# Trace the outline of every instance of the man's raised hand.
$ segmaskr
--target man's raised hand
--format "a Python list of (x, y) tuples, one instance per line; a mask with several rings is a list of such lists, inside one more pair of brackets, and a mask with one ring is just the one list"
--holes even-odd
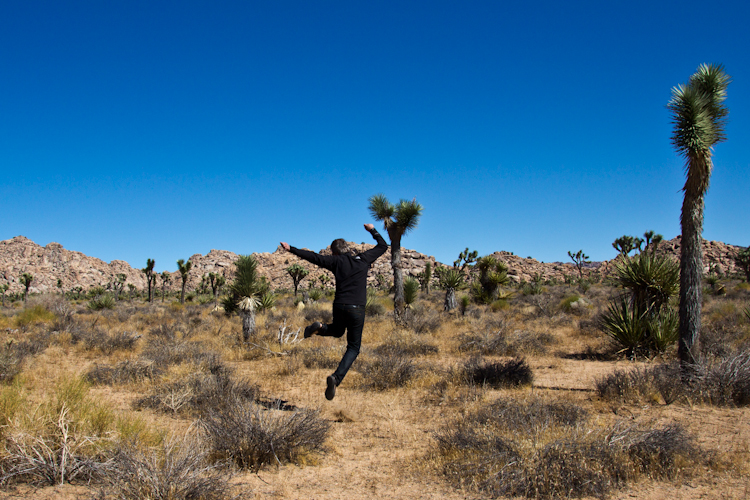
[(280, 244), (283, 249), (284, 247), (284, 250), (288, 251), (290, 250), (290, 246), (289, 244), (285, 242), (281, 242)]
[(374, 229), (374, 225), (370, 223), (366, 223), (368, 224), (364, 224), (364, 228), (368, 231), (372, 231)]

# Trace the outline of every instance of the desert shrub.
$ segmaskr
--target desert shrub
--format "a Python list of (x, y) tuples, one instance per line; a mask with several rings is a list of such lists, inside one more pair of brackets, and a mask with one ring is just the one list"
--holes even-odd
[(159, 453), (153, 450), (144, 451), (132, 444), (123, 444), (114, 455), (113, 465), (107, 477), (111, 485), (108, 498), (113, 497), (122, 500), (138, 500), (142, 499), (165, 500), (221, 500), (231, 498), (227, 474), (216, 464), (209, 463), (208, 458), (209, 452), (201, 441), (191, 436), (186, 436), (182, 441), (172, 438), (164, 442)]
[(508, 398), (499, 400), (462, 415), (460, 419), (449, 423), (434, 434), (436, 453), (441, 472), (454, 484), (475, 490), (487, 496), (541, 498), (607, 497), (610, 491), (642, 476), (672, 478), (680, 466), (688, 467), (704, 463), (702, 453), (693, 443), (692, 438), (680, 427), (674, 424), (661, 428), (631, 424), (626, 426), (619, 422), (608, 428), (601, 428), (596, 424), (589, 424), (587, 412), (575, 405), (532, 398), (526, 401)]
[(459, 336), (459, 352), (470, 352), (475, 351), (487, 355), (517, 356), (524, 354), (545, 354), (548, 350), (548, 346), (555, 343), (555, 338), (547, 333), (532, 332), (527, 330), (517, 330), (512, 332), (502, 329), (496, 332), (486, 331), (470, 334), (463, 334)]
[(407, 328), (411, 329), (414, 333), (421, 334), (432, 332), (438, 329), (442, 323), (441, 314), (425, 306), (415, 306), (407, 309), (405, 315), (405, 320)]
[(295, 347), (290, 352), (293, 356), (301, 358), (303, 363), (306, 368), (328, 369), (335, 369), (339, 364), (341, 357), (341, 350), (336, 347), (330, 346), (328, 347)]
[(475, 357), (466, 362), (463, 369), (467, 382), (471, 383), (495, 388), (512, 387), (531, 384), (533, 380), (533, 375), (530, 367), (524, 358), (515, 358), (510, 360), (493, 362), (491, 361), (485, 361), (478, 357)]
[(399, 353), (375, 354), (374, 359), (361, 362), (358, 367), (358, 371), (363, 374), (362, 383), (362, 388), (371, 390), (382, 391), (406, 385), (417, 374), (417, 368), (410, 356), (405, 356)]
[(16, 349), (16, 345), (7, 343), (0, 346), (0, 382), (6, 383), (11, 381), (21, 372), (23, 365), (24, 355)]
[(166, 413), (201, 414), (226, 404), (230, 401), (255, 401), (259, 399), (260, 391), (259, 387), (231, 377), (227, 371), (216, 373), (193, 373), (179, 380), (161, 384), (153, 388), (150, 394), (134, 401), (134, 408), (149, 408)]
[(95, 311), (100, 311), (106, 309), (114, 309), (115, 301), (113, 296), (109, 294), (105, 293), (101, 293), (96, 295), (91, 298), (87, 305), (88, 309)]
[(126, 360), (119, 363), (114, 366), (96, 364), (85, 375), (86, 379), (91, 383), (97, 385), (107, 385), (131, 383), (137, 383), (146, 380), (153, 380), (163, 373), (165, 368), (149, 360), (135, 359), (137, 360)]
[(659, 396), (669, 405), (685, 395), (685, 390), (681, 381), (679, 365), (675, 364), (660, 364), (649, 368), (643, 368), (637, 367), (630, 370), (617, 370), (610, 374), (596, 379), (594, 383), (595, 389), (601, 398), (611, 400), (619, 400), (631, 402), (654, 401)]
[(141, 336), (134, 332), (119, 332), (109, 333), (96, 329), (89, 330), (75, 329), (70, 336), (73, 343), (81, 342), (85, 349), (90, 350), (98, 350), (104, 354), (109, 355), (118, 350), (133, 350), (137, 341)]
[(321, 323), (330, 324), (333, 320), (332, 310), (329, 308), (315, 307), (312, 307), (304, 309), (303, 315), (305, 319), (308, 323), (315, 321), (320, 321)]
[(41, 304), (37, 304), (31, 307), (26, 308), (21, 311), (15, 316), (14, 321), (16, 327), (24, 329), (36, 324), (43, 323), (52, 323), (56, 318), (55, 314), (48, 310)]
[(396, 356), (411, 357), (423, 355), (436, 354), (439, 352), (438, 347), (413, 336), (401, 336), (403, 337), (390, 338), (384, 343), (374, 349), (375, 354), (386, 356)]
[(607, 399), (638, 402), (643, 401), (652, 401), (658, 394), (668, 404), (688, 396), (693, 400), (719, 406), (746, 406), (750, 404), (750, 351), (718, 360), (704, 360), (690, 367), (690, 371), (682, 372), (678, 363), (660, 365), (647, 369), (618, 370), (595, 381), (595, 388), (600, 397)]
[(331, 424), (319, 415), (318, 411), (303, 409), (292, 411), (283, 411), (277, 408), (267, 409), (252, 402), (240, 399), (231, 399), (225, 404), (215, 408), (210, 408), (199, 424), (206, 438), (212, 459), (216, 461), (230, 461), (240, 468), (256, 471), (269, 464), (304, 461), (309, 454), (324, 452), (324, 442)]
[(411, 277), (407, 277), (404, 281), (403, 285), (404, 287), (404, 298), (405, 304), (410, 305), (414, 303), (418, 297), (420, 289), (420, 285), (417, 279)]

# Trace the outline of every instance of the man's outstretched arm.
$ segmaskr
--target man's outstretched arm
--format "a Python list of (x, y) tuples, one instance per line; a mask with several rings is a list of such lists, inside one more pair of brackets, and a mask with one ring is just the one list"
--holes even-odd
[(280, 246), (285, 250), (313, 264), (330, 270), (331, 262), (331, 256), (323, 256), (317, 253), (294, 247), (285, 242), (280, 242)]
[(362, 253), (360, 256), (370, 264), (383, 254), (388, 249), (388, 245), (383, 238), (375, 228), (373, 224), (364, 224), (364, 228), (373, 236), (377, 243), (375, 247)]

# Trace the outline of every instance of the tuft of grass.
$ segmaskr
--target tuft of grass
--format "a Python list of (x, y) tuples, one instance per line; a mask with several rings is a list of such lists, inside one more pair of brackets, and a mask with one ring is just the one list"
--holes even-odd
[(50, 323), (56, 320), (55, 314), (47, 309), (42, 304), (37, 304), (32, 307), (24, 309), (15, 316), (14, 321), (15, 327), (24, 329), (37, 324), (45, 324)]
[(240, 399), (231, 399), (225, 404), (209, 410), (199, 423), (208, 443), (212, 459), (216, 461), (228, 461), (243, 469), (257, 471), (268, 465), (289, 462), (293, 463), (307, 460), (308, 456), (325, 451), (324, 442), (331, 424), (321, 417), (318, 411), (303, 409), (291, 411), (282, 411), (280, 406), (268, 409), (255, 403)]

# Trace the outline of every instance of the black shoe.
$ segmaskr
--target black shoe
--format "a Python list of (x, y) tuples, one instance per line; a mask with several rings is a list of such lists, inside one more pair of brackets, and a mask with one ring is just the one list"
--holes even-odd
[(337, 384), (334, 375), (331, 375), (326, 378), (327, 386), (325, 393), (326, 400), (333, 400), (335, 396), (336, 392), (336, 388)]
[(322, 323), (318, 322), (314, 322), (309, 326), (305, 328), (304, 334), (304, 338), (308, 338), (318, 333), (322, 328)]

